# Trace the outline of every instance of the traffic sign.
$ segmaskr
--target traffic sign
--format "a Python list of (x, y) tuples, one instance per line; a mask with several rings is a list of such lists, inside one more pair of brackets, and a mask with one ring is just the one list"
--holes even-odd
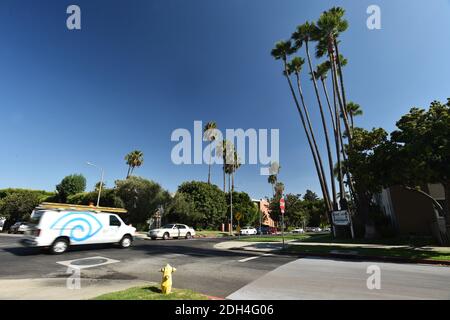
[(242, 216), (242, 214), (238, 212), (235, 214), (235, 219), (239, 221), (241, 220)]
[(281, 213), (284, 213), (285, 211), (285, 200), (284, 198), (280, 198), (280, 207)]

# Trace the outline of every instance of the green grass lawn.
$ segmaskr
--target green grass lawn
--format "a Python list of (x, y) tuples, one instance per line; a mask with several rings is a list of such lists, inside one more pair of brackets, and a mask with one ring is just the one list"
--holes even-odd
[[(319, 239), (323, 238), (327, 239), (329, 238), (329, 234), (318, 234), (312, 233), (298, 234), (292, 234), (288, 233), (284, 236), (285, 240), (291, 240), (304, 241), (309, 240), (312, 242), (316, 242), (311, 240), (312, 239)], [(239, 240), (239, 241), (252, 242), (281, 242), (282, 240), (282, 236), (280, 235), (264, 235), (260, 236), (256, 235), (257, 236), (241, 236)]]
[(121, 291), (115, 292), (110, 293), (98, 296), (93, 300), (208, 300), (208, 297), (190, 290), (176, 289), (172, 289), (172, 293), (167, 295), (162, 294), (160, 288), (154, 284), (150, 286), (140, 287), (136, 287)]
[(196, 231), (196, 235), (198, 236), (207, 237), (215, 237), (219, 238), (221, 237), (225, 237), (229, 235), (227, 232), (215, 231), (207, 230), (203, 230), (205, 231)]
[(315, 253), (329, 253), (334, 250), (339, 250), (356, 252), (358, 255), (367, 256), (393, 257), (400, 258), (406, 258), (415, 260), (419, 259), (430, 260), (439, 260), (450, 261), (450, 251), (444, 249), (440, 250), (434, 250), (417, 247), (386, 248), (361, 248), (342, 245), (337, 246), (313, 245), (288, 245), (286, 252), (299, 254), (304, 253), (312, 254)]
[[(293, 240), (301, 242), (306, 242), (329, 243), (350, 244), (354, 243), (359, 244), (369, 244), (392, 245), (402, 245), (415, 247), (432, 246), (437, 246), (436, 242), (430, 237), (409, 237), (405, 236), (401, 237), (378, 239), (334, 239), (331, 233), (316, 233), (294, 234), (287, 233), (284, 238), (287, 240)], [(240, 241), (255, 242), (281, 242), (282, 240), (281, 235), (274, 235), (268, 236), (264, 235), (262, 236), (241, 236)]]

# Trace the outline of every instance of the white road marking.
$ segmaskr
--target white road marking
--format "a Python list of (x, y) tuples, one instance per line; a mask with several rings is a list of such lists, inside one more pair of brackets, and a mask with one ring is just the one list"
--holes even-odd
[[(114, 263), (117, 263), (121, 261), (117, 260), (111, 259), (105, 257), (97, 256), (93, 257), (83, 258), (77, 259), (64, 261), (60, 261), (56, 263), (61, 265), (75, 269), (82, 269), (96, 267)], [(76, 261), (78, 262), (84, 260), (92, 260), (98, 259), (101, 260), (105, 260), (99, 263), (82, 265), (72, 264)]]
[(264, 254), (256, 256), (245, 258), (237, 261), (240, 262), (245, 262), (253, 260), (259, 258), (263, 256), (271, 256), (274, 254), (266, 253), (268, 254)]

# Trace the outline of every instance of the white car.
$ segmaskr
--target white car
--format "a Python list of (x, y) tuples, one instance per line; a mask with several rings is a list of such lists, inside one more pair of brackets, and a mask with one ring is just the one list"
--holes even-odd
[(189, 239), (196, 235), (195, 230), (187, 225), (181, 224), (167, 224), (157, 229), (153, 229), (149, 230), (148, 235), (152, 240), (159, 238), (166, 240), (170, 238), (184, 238)]
[(300, 228), (299, 228), (292, 230), (292, 233), (298, 234), (302, 234), (305, 233), (304, 229)]
[(257, 230), (255, 228), (251, 227), (245, 227), (241, 229), (240, 232), (241, 235), (255, 235), (257, 234)]
[(8, 233), (13, 233), (15, 234), (20, 233), (24, 233), (30, 230), (30, 228), (31, 228), (29, 224), (25, 222), (17, 222), (13, 224), (8, 231)]
[[(103, 208), (91, 208), (87, 206), (80, 206), (72, 207), (69, 205), (61, 205), (61, 209), (54, 209), (53, 206), (38, 208), (34, 210), (31, 216), (32, 229), (26, 232), (26, 237), (21, 241), (24, 246), (49, 248), (51, 253), (56, 254), (62, 254), (71, 246), (90, 244), (117, 243), (123, 248), (131, 247), (136, 228), (130, 225), (126, 225), (121, 218), (117, 214), (99, 211)], [(105, 208), (115, 212), (119, 212), (121, 209)]]

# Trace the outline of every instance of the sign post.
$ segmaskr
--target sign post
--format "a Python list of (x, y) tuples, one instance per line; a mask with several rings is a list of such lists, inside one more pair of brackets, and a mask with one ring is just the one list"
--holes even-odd
[(280, 209), (282, 216), (282, 246), (284, 250), (285, 248), (284, 229), (284, 221), (285, 205), (285, 201), (284, 197), (281, 197), (280, 200)]

